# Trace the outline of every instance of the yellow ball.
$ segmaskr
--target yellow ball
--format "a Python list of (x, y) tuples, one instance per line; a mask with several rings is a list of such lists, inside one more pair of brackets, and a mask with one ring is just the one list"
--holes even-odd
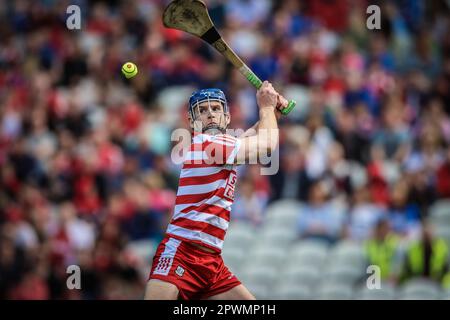
[(127, 79), (134, 77), (138, 72), (138, 68), (137, 67), (134, 63), (130, 62), (126, 62), (122, 67), (122, 72)]

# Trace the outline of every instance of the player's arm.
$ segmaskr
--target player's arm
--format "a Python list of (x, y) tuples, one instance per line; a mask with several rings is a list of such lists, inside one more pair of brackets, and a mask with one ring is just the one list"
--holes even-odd
[(280, 96), (269, 82), (265, 81), (257, 93), (257, 100), (259, 108), (259, 115), (260, 119), (254, 127), (256, 127), (256, 134), (239, 138), (240, 142), (240, 147), (234, 163), (241, 164), (250, 159), (258, 159), (262, 156), (268, 156), (274, 151), (278, 143), (278, 128), (276, 112), (276, 108), (279, 104), (282, 108), (287, 106), (287, 100)]

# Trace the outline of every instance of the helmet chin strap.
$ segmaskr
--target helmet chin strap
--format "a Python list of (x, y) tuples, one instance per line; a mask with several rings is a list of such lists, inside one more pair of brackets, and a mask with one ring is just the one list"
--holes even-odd
[(226, 130), (226, 128), (224, 128), (214, 124), (215, 125), (208, 126), (202, 129), (202, 132), (211, 135), (224, 134)]

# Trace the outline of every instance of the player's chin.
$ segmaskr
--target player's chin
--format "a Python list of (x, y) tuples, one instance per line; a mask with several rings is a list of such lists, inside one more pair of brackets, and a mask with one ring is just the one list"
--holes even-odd
[(214, 124), (212, 125), (210, 125), (204, 128), (203, 133), (210, 135), (213, 135), (222, 134), (225, 130), (218, 125)]

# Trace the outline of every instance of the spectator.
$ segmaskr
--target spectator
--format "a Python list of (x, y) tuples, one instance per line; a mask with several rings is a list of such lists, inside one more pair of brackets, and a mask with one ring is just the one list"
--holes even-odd
[(254, 27), (263, 22), (266, 18), (269, 13), (271, 6), (271, 2), (268, 0), (261, 1), (259, 0), (232, 0), (226, 2), (225, 7), (226, 12), (227, 16), (231, 21), (229, 23), (233, 23), (239, 26)]
[(436, 172), (437, 181), (436, 184), (437, 191), (439, 196), (443, 198), (450, 198), (450, 147), (447, 148), (447, 153), (445, 162), (440, 166)]
[(380, 146), (388, 159), (403, 159), (410, 142), (410, 137), (407, 126), (403, 119), (403, 114), (402, 107), (396, 102), (393, 101), (386, 105), (383, 111), (383, 127), (374, 135), (373, 142), (376, 146)]
[[(149, 239), (159, 240), (163, 235), (163, 231), (164, 211), (157, 211), (163, 209), (162, 205), (166, 205), (162, 202), (167, 200), (157, 195), (149, 195), (143, 184), (135, 180), (130, 180), (126, 182), (125, 189), (125, 194), (130, 201), (133, 210), (129, 218), (123, 221), (123, 227), (130, 240)], [(158, 189), (156, 190), (159, 194), (165, 191)]]
[(405, 178), (407, 181), (407, 183), (410, 187), (408, 198), (407, 202), (412, 205), (417, 207), (419, 211), (421, 220), (425, 219), (428, 215), (428, 209), (431, 204), (434, 203), (437, 197), (436, 191), (430, 178), (430, 176), (423, 168), (422, 163), (413, 162), (409, 162), (405, 169)]
[(334, 139), (330, 130), (324, 125), (323, 120), (320, 114), (315, 113), (310, 116), (306, 124), (308, 129), (311, 133), (310, 138), (310, 144), (305, 156), (306, 156), (306, 172), (309, 179), (314, 180), (323, 175), (326, 169), (327, 161), (326, 155), (328, 150), (331, 146)]
[(420, 230), (420, 217), (419, 208), (415, 205), (411, 203), (408, 203), (409, 186), (404, 178), (393, 185), (391, 192), (391, 198), (390, 205), (388, 209), (388, 215), (393, 231), (399, 235), (406, 238), (414, 238)]
[(300, 215), (298, 221), (298, 234), (300, 238), (314, 238), (323, 240), (329, 243), (334, 243), (341, 235), (343, 224), (343, 218), (342, 213), (337, 205), (328, 199), (329, 190), (323, 180), (318, 180), (310, 187), (308, 203), (305, 207), (301, 209)]
[(365, 185), (354, 191), (353, 196), (353, 204), (349, 214), (348, 231), (349, 238), (359, 241), (363, 241), (369, 239), (373, 230), (375, 230), (377, 224), (380, 219), (385, 213), (381, 207), (376, 205), (371, 201), (369, 189)]
[(233, 214), (231, 218), (234, 220), (240, 220), (248, 222), (256, 226), (258, 226), (263, 222), (264, 216), (263, 216), (267, 201), (267, 198), (265, 198), (260, 194), (256, 192), (255, 187), (251, 180), (247, 178), (248, 179), (241, 179), (240, 184), (236, 193), (236, 199), (234, 203)]
[(401, 268), (402, 252), (400, 240), (391, 229), (389, 220), (384, 216), (380, 216), (376, 223), (375, 227), (373, 230), (373, 235), (365, 243), (365, 247), (368, 264), (378, 266), (380, 269), (380, 275), (382, 280), (388, 281), (395, 285), (399, 279)]
[(279, 169), (275, 175), (271, 175), (270, 178), (273, 192), (271, 198), (271, 202), (283, 198), (291, 198), (301, 200), (307, 200), (307, 196), (309, 188), (310, 180), (308, 177), (304, 167), (305, 160), (304, 155), (300, 153), (300, 149), (298, 145), (287, 143), (281, 151), (281, 161)]
[(75, 209), (73, 205), (69, 203), (63, 203), (60, 208), (60, 212), (59, 213), (61, 221), (62, 232), (64, 233), (64, 237), (67, 238), (68, 243), (71, 249), (76, 250), (89, 250), (93, 248), (95, 244), (95, 236), (94, 225), (79, 218), (77, 216)]
[(344, 153), (345, 159), (352, 160), (356, 161), (360, 163), (367, 163), (368, 161), (367, 155), (369, 150), (369, 142), (364, 135), (360, 134), (357, 129), (357, 120), (354, 114), (348, 110), (343, 109), (336, 116), (336, 140), (340, 142), (343, 146), (345, 154)]
[(24, 250), (14, 245), (13, 239), (8, 239), (4, 234), (5, 230), (5, 226), (3, 226), (2, 231), (2, 238), (0, 242), (0, 293), (2, 299), (8, 299), (12, 289), (20, 280), (25, 268), (25, 262), (26, 256)]
[(402, 280), (405, 281), (414, 277), (421, 277), (428, 278), (437, 282), (448, 288), (450, 287), (449, 251), (448, 246), (444, 240), (435, 236), (433, 228), (431, 224), (425, 221), (422, 226), (422, 231), (420, 239), (411, 243), (407, 250), (404, 265), (404, 269), (402, 275)]

